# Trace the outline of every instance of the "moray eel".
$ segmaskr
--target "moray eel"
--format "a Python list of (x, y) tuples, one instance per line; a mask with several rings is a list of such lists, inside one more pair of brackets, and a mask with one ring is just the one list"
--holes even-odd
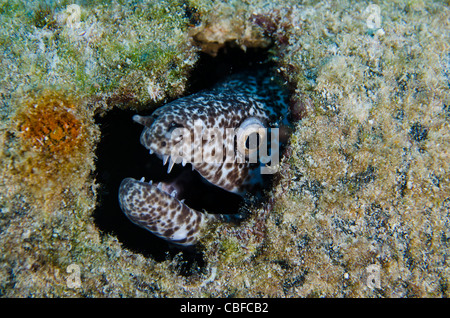
[[(140, 141), (143, 146), (163, 160), (164, 165), (168, 164), (168, 174), (172, 169), (174, 164), (190, 165), (206, 180), (212, 184), (228, 191), (242, 195), (261, 186), (262, 182), (261, 167), (268, 164), (249, 159), (261, 141), (266, 128), (275, 127), (286, 121), (288, 111), (287, 94), (280, 84), (280, 80), (274, 77), (269, 70), (234, 74), (210, 89), (178, 99), (159, 108), (149, 116), (134, 115), (133, 120), (144, 126)], [(232, 216), (225, 214), (212, 214), (197, 211), (186, 205), (180, 195), (181, 191), (176, 183), (161, 183), (146, 182), (144, 178), (140, 180), (125, 178), (119, 188), (119, 206), (131, 221), (164, 239), (177, 244), (186, 246), (195, 244), (206, 227), (211, 222), (232, 220)], [(250, 133), (259, 132), (253, 148), (248, 144)], [(184, 151), (179, 151), (180, 144), (187, 145)], [(229, 151), (236, 156), (227, 157)], [(202, 138), (195, 138), (196, 131)], [(189, 134), (174, 134), (175, 131)], [(206, 130), (210, 135), (204, 137)]]

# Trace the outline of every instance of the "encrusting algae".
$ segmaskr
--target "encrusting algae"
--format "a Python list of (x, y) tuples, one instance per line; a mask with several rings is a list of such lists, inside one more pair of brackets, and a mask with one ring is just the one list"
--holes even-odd
[[(0, 295), (6, 297), (78, 296), (85, 297), (442, 297), (450, 297), (450, 174), (450, 105), (450, 10), (447, 2), (419, 1), (365, 2), (287, 1), (165, 1), (163, 5), (145, 1), (135, 4), (119, 1), (103, 1), (81, 6), (64, 2), (43, 6), (38, 2), (4, 1), (0, 3), (1, 32), (0, 87)], [(197, 250), (203, 255), (203, 265), (194, 264), (187, 275), (181, 272), (185, 262), (182, 253), (160, 262), (124, 247), (113, 233), (102, 233), (96, 225), (93, 215), (102, 186), (95, 181), (95, 149), (101, 134), (94, 118), (117, 107), (150, 112), (167, 101), (181, 96), (189, 85), (189, 77), (202, 50), (212, 55), (229, 46), (266, 48), (292, 92), (291, 113), (297, 124), (282, 157), (280, 170), (264, 202), (242, 206), (251, 216), (238, 226), (220, 224), (202, 238)], [(68, 268), (79, 268), (79, 281), (72, 282)]]
[(54, 93), (48, 92), (41, 96), (30, 102), (32, 105), (23, 104), (23, 112), (16, 115), (15, 119), (18, 123), (18, 127), (19, 135), (23, 142), (28, 144), (34, 150), (48, 156), (55, 158), (61, 158), (70, 153), (83, 151), (83, 143), (86, 137), (83, 133), (84, 126), (74, 113), (76, 110), (74, 105), (66, 100), (64, 96), (58, 96)]
[[(10, 132), (17, 138), (18, 152), (12, 156), (12, 170), (17, 178), (26, 184), (28, 189), (44, 207), (55, 204), (61, 200), (59, 193), (86, 181), (86, 175), (83, 171), (87, 163), (86, 158), (92, 148), (93, 138), (87, 128), (89, 120), (83, 112), (76, 105), (77, 101), (59, 92), (45, 90), (39, 93), (24, 97), (17, 111), (12, 120), (16, 127)], [(71, 174), (71, 179), (66, 177)], [(55, 192), (55, 188), (60, 190)]]

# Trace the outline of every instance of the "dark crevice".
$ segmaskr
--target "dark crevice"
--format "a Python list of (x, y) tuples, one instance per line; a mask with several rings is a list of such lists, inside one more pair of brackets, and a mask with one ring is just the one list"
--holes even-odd
[[(139, 227), (131, 222), (120, 209), (118, 201), (118, 190), (120, 183), (124, 178), (131, 177), (137, 179), (144, 177), (146, 181), (152, 180), (158, 182), (180, 174), (185, 169), (191, 170), (189, 163), (184, 168), (180, 165), (175, 165), (171, 173), (167, 175), (167, 166), (163, 166), (162, 161), (154, 155), (149, 155), (148, 151), (140, 143), (139, 138), (142, 131), (142, 126), (132, 121), (132, 117), (136, 112), (117, 109), (113, 109), (103, 116), (95, 118), (101, 129), (102, 136), (96, 151), (97, 159), (96, 179), (100, 185), (98, 205), (94, 214), (95, 222), (102, 233), (116, 236), (123, 246), (135, 252), (159, 261), (172, 258), (182, 250), (182, 255), (180, 273), (188, 276), (204, 266), (202, 255), (196, 248), (182, 249), (167, 242), (155, 236), (148, 231)], [(218, 81), (230, 74), (250, 68), (267, 67), (268, 54), (266, 50), (249, 49), (246, 53), (237, 48), (228, 48), (219, 53), (216, 58), (202, 53), (196, 67), (191, 74), (186, 95), (208, 88)], [(187, 205), (200, 211), (205, 210), (211, 213), (237, 213), (243, 201), (241, 197), (210, 185), (194, 174), (189, 177), (188, 193), (185, 194)]]
[(205, 53), (200, 53), (200, 58), (190, 77), (186, 94), (187, 95), (197, 92), (201, 90), (210, 88), (215, 84), (227, 76), (232, 74), (251, 69), (255, 69), (271, 67), (274, 65), (270, 60), (268, 51), (265, 49), (251, 48), (244, 52), (240, 48), (228, 46), (221, 50), (220, 50), (217, 56), (213, 57)]

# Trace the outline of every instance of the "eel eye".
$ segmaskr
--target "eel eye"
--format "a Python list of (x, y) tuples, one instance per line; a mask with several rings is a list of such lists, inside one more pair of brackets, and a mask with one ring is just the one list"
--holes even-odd
[(180, 124), (173, 121), (169, 124), (168, 128), (168, 132), (171, 133), (177, 128), (183, 128), (184, 126)]
[(260, 146), (265, 139), (267, 132), (265, 127), (261, 120), (251, 117), (244, 120), (238, 129), (236, 136), (237, 142), (237, 147), (238, 151), (248, 159), (249, 157), (256, 158), (257, 152)]

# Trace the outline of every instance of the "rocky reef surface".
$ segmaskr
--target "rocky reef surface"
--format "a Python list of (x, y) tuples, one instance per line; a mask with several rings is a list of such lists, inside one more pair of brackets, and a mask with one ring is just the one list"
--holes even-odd
[[(450, 153), (450, 10), (448, 1), (333, 2), (325, 1), (237, 1), (168, 0), (162, 1), (82, 1), (78, 2), (0, 1), (1, 82), (0, 91), (0, 293), (1, 297), (408, 297), (449, 297), (450, 274)], [(239, 226), (219, 225), (204, 237), (198, 248), (204, 260), (185, 273), (182, 252), (161, 261), (126, 248), (114, 234), (100, 231), (93, 216), (102, 186), (96, 179), (96, 149), (102, 135), (95, 118), (118, 108), (149, 111), (185, 93), (201, 51), (216, 56), (220, 50), (230, 45), (245, 50), (252, 48), (265, 49), (292, 91), (292, 115), (296, 125), (281, 161), (281, 166), (265, 203), (246, 206), (252, 216)]]

